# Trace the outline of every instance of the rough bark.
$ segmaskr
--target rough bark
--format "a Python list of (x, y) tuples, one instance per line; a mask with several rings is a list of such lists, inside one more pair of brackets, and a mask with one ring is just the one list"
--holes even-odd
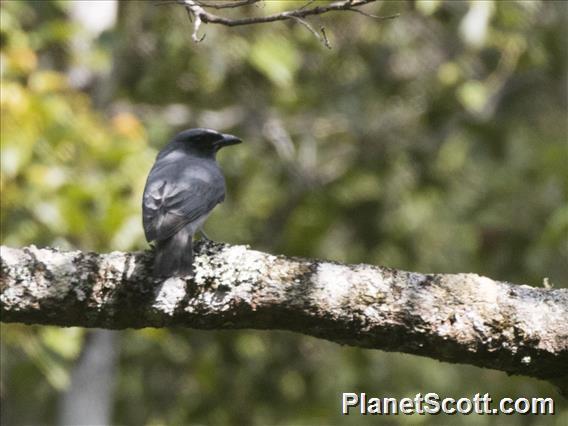
[(368, 265), (344, 265), (332, 262), (270, 255), (244, 247), (209, 242), (196, 245), (195, 276), (186, 280), (174, 278), (156, 282), (151, 276), (152, 252), (98, 254), (78, 251), (66, 252), (50, 249), (1, 247), (0, 307), (3, 322), (107, 328), (111, 329), (178, 326), (205, 329), (276, 329), (293, 331), (355, 346), (422, 355), (444, 361), (469, 364), (549, 380), (559, 384), (568, 382), (568, 289), (537, 288), (497, 281), (473, 274), (421, 274)]

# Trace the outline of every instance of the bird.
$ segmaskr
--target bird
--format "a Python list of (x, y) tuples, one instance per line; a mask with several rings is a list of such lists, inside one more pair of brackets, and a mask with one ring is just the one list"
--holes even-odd
[(146, 239), (149, 243), (154, 244), (155, 254), (153, 268), (154, 278), (171, 277), (180, 277), (193, 274), (193, 237), (198, 231), (207, 239), (202, 229), (203, 225), (215, 206), (224, 201), (226, 191), (225, 178), (216, 160), (216, 154), (221, 148), (243, 142), (238, 137), (205, 128), (191, 128), (178, 133), (158, 154), (155, 162), (148, 175), (143, 194), (142, 206), (143, 226)]

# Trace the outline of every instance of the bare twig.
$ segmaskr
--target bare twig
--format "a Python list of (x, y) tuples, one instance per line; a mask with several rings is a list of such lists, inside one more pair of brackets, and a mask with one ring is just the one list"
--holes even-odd
[(315, 0), (308, 0), (307, 3), (306, 3), (297, 10), (300, 10), (305, 9), (307, 7), (312, 4)]
[(304, 18), (308, 16), (319, 15), (333, 11), (357, 10), (354, 8), (367, 4), (377, 1), (378, 0), (369, 0), (351, 1), (345, 0), (332, 3), (326, 6), (318, 6), (311, 8), (300, 10), (291, 10), (282, 12), (275, 14), (259, 17), (251, 17), (235, 19), (222, 17), (208, 12), (198, 4), (196, 0), (179, 0), (185, 7), (190, 9), (195, 14), (200, 14), (203, 22), (206, 23), (219, 24), (232, 27), (237, 26), (247, 25), (293, 19), (295, 17)]
[(301, 24), (305, 27), (320, 41), (328, 48), (331, 49), (331, 46), (325, 32), (325, 30), (323, 26), (321, 28), (321, 36), (318, 31), (313, 28), (309, 22), (304, 19), (298, 17), (294, 17), (292, 18)]
[(307, 7), (313, 3), (313, 1), (309, 1), (299, 8), (265, 16), (257, 16), (241, 18), (229, 18), (212, 13), (206, 10), (207, 8), (220, 9), (233, 8), (258, 3), (259, 0), (239, 0), (223, 3), (207, 3), (202, 0), (177, 0), (177, 3), (182, 5), (195, 17), (194, 24), (193, 40), (197, 42), (201, 41), (203, 37), (200, 38), (196, 35), (201, 23), (206, 23), (217, 24), (231, 27), (264, 23), (287, 20), (295, 20), (299, 22), (303, 25), (323, 43), (326, 47), (330, 48), (330, 44), (324, 28), (322, 27), (318, 33), (305, 18), (311, 16), (320, 15), (334, 11), (352, 11), (374, 19), (382, 20), (393, 19), (400, 15), (381, 16), (373, 15), (357, 8), (378, 1), (376, 0), (345, 0), (337, 1), (323, 6)]
[(324, 44), (328, 49), (330, 49), (332, 48), (326, 33), (325, 31), (325, 27), (323, 26), (320, 27), (320, 32), (321, 32)]
[(253, 4), (257, 3), (262, 0), (239, 0), (230, 2), (226, 1), (219, 3), (208, 3), (202, 0), (196, 1), (196, 3), (205, 8), (221, 9), (234, 8)]
[(197, 43), (202, 41), (205, 37), (205, 33), (200, 37), (198, 36), (198, 32), (202, 22), (201, 18), (199, 14), (195, 14), (193, 23), (194, 29), (192, 35), (192, 37), (193, 41)]
[(380, 20), (388, 20), (396, 18), (400, 16), (400, 14), (396, 14), (384, 16), (380, 16), (368, 13), (359, 9), (347, 9), (347, 11), (355, 12), (367, 17)]

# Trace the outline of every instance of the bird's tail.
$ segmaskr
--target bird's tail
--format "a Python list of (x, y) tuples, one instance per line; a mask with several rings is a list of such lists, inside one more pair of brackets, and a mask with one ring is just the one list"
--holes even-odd
[(193, 236), (189, 227), (184, 227), (173, 236), (165, 240), (157, 242), (154, 262), (153, 277), (187, 276), (193, 273), (192, 263), (193, 259), (192, 238)]

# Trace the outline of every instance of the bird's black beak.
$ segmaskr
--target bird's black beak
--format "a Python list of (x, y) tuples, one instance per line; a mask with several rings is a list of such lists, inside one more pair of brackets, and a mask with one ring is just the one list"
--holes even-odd
[(242, 142), (243, 141), (235, 136), (228, 134), (223, 134), (223, 139), (219, 140), (216, 144), (217, 149), (219, 149), (226, 146), (238, 144)]

